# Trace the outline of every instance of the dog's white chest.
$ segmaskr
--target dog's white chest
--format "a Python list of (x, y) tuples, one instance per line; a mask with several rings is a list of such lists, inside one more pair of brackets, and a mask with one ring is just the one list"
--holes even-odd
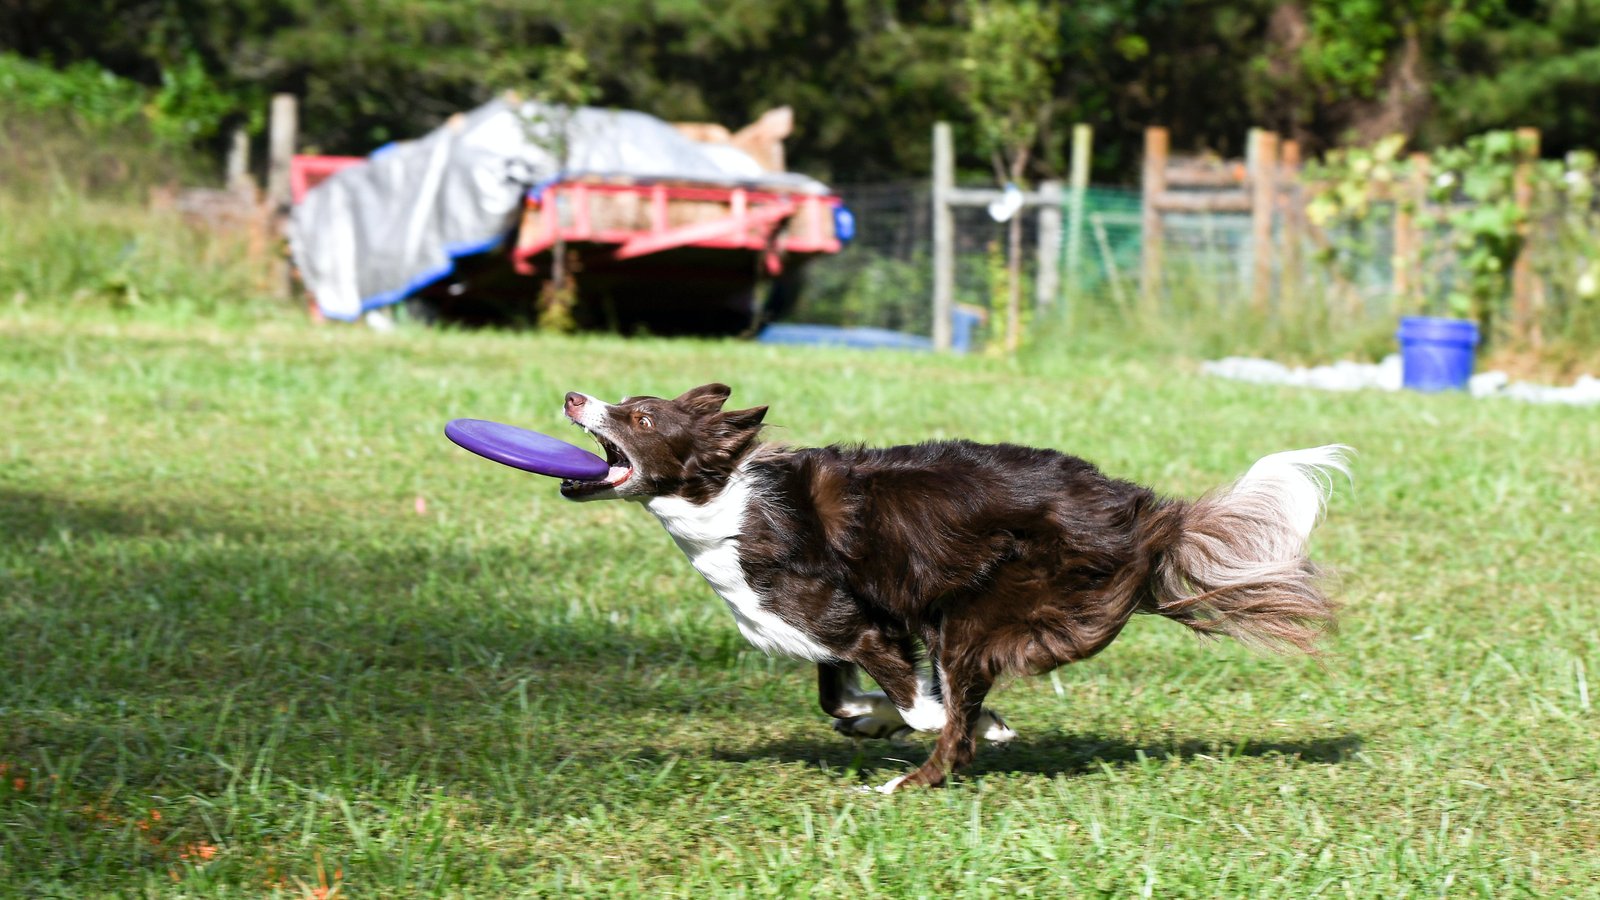
[(648, 500), (644, 506), (657, 516), (693, 566), (728, 605), (743, 636), (761, 651), (817, 661), (834, 656), (807, 634), (763, 607), (762, 598), (747, 582), (739, 558), (739, 539), (754, 490), (748, 475), (740, 471), (717, 497), (702, 506), (677, 497), (659, 497)]

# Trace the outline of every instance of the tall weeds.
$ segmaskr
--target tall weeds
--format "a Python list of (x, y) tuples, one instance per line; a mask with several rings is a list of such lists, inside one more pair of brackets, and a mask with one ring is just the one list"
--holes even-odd
[(68, 309), (158, 310), (203, 316), (257, 314), (271, 308), (262, 260), (249, 258), (246, 235), (194, 229), (170, 211), (151, 209), (148, 199), (152, 188), (202, 181), (207, 168), (187, 156), (165, 151), (135, 124), (109, 129), (87, 127), (64, 116), (0, 108), (0, 314), (43, 308)]

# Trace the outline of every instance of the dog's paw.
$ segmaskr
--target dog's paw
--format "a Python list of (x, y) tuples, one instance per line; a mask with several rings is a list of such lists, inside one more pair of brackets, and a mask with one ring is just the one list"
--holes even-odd
[(855, 718), (863, 716), (882, 715), (887, 711), (893, 716), (893, 705), (882, 691), (862, 692), (850, 692), (839, 702), (838, 712), (842, 713), (842, 718)]
[(1002, 747), (1017, 738), (1017, 733), (1009, 727), (999, 713), (985, 708), (978, 723), (979, 733), (983, 740), (995, 745)]
[(874, 792), (884, 794), (891, 794), (901, 787), (904, 782), (910, 777), (910, 773), (896, 777), (876, 788), (868, 788)]
[(849, 737), (856, 738), (886, 739), (896, 741), (904, 740), (913, 733), (911, 728), (898, 720), (886, 720), (868, 716), (834, 719), (833, 727), (836, 732)]

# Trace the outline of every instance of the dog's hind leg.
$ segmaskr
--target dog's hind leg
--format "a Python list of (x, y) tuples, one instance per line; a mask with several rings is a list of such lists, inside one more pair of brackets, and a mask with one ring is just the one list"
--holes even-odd
[[(946, 719), (944, 711), (942, 685), (943, 677), (942, 667), (934, 662), (931, 667), (931, 680), (919, 678), (919, 690), (923, 691), (927, 699), (925, 705), (937, 706), (938, 713), (930, 717), (928, 723), (931, 727), (916, 729), (923, 731), (939, 731), (943, 729)], [(975, 727), (976, 736), (994, 744), (1003, 746), (1016, 738), (1018, 734), (1009, 727), (1001, 715), (991, 708), (984, 707), (981, 711)]]
[(947, 716), (934, 750), (927, 761), (917, 771), (893, 779), (878, 789), (882, 793), (890, 793), (904, 786), (940, 786), (951, 771), (972, 761), (976, 753), (977, 728), (983, 715), (982, 702), (993, 685), (993, 679), (978, 666), (965, 661), (952, 667), (947, 659), (943, 674), (944, 706)]
[[(986, 706), (981, 712), (975, 728), (977, 737), (1001, 747), (1016, 739), (1017, 733), (1009, 727), (1000, 713)], [(937, 627), (929, 627), (924, 630), (923, 637), (929, 651), (929, 656), (936, 661), (938, 657), (941, 638)], [(933, 695), (942, 706), (942, 691), (941, 686), (943, 679), (942, 667), (936, 662), (930, 662)], [(941, 717), (938, 721), (939, 728), (929, 730), (941, 730), (945, 721)], [(919, 688), (929, 683), (919, 681)]]
[(856, 667), (852, 664), (826, 660), (817, 664), (818, 703), (824, 713), (835, 718), (846, 718), (864, 713), (855, 711), (855, 705), (849, 702), (857, 692), (858, 681)]

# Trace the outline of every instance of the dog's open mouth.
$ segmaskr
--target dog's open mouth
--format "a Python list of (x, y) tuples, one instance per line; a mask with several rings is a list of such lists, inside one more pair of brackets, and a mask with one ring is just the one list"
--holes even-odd
[(633, 475), (633, 465), (624, 452), (613, 443), (597, 433), (579, 425), (587, 433), (594, 438), (603, 450), (609, 469), (607, 474), (602, 480), (588, 480), (566, 479), (562, 481), (560, 489), (563, 495), (569, 497), (577, 497), (620, 486)]

